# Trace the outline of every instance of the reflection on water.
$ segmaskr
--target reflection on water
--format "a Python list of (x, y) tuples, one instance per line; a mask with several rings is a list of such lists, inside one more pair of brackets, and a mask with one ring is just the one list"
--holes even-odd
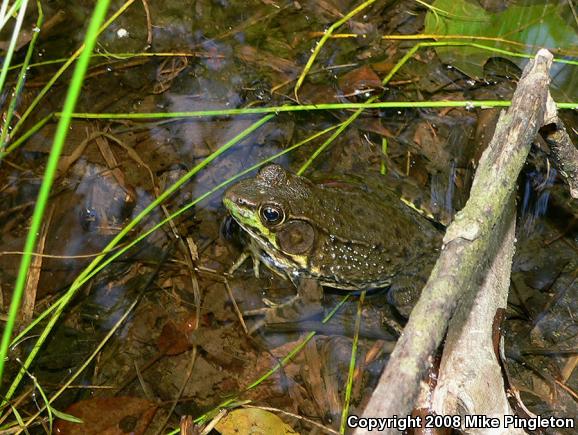
[(521, 217), (526, 234), (530, 234), (533, 230), (538, 220), (547, 213), (548, 203), (550, 195), (550, 191), (557, 177), (558, 173), (555, 168), (549, 168), (550, 170), (545, 174), (538, 171), (533, 171), (527, 174), (523, 193), (521, 211)]

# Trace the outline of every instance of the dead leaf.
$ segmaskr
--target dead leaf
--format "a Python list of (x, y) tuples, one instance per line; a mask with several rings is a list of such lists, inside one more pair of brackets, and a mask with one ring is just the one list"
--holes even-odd
[(101, 397), (81, 401), (71, 405), (65, 412), (82, 420), (82, 424), (69, 422), (58, 419), (55, 426), (55, 433), (62, 435), (90, 435), (94, 434), (119, 435), (130, 433), (137, 435), (145, 432), (152, 420), (157, 410), (157, 405), (153, 402), (138, 397)]
[(344, 95), (357, 95), (357, 94), (382, 88), (382, 81), (369, 65), (365, 65), (348, 72), (339, 78), (338, 84)]
[(192, 347), (191, 343), (187, 337), (188, 325), (187, 323), (182, 323), (180, 329), (173, 321), (169, 321), (164, 325), (157, 342), (157, 346), (160, 352), (165, 355), (177, 355), (187, 351)]
[(298, 434), (293, 429), (276, 415), (268, 411), (256, 408), (244, 408), (232, 411), (219, 421), (215, 427), (223, 435), (230, 435), (242, 433), (251, 434), (264, 433), (274, 435), (281, 435)]
[(252, 46), (244, 45), (239, 48), (236, 52), (236, 57), (247, 63), (256, 65), (268, 69), (272, 69), (277, 72), (281, 73), (290, 77), (294, 77), (298, 71), (297, 65), (292, 61), (279, 57), (267, 52), (258, 50)]

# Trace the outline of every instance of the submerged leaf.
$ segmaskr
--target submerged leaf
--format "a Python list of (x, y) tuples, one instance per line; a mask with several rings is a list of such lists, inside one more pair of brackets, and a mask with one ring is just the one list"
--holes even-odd
[(222, 435), (243, 433), (260, 434), (283, 435), (298, 434), (294, 430), (276, 415), (268, 411), (256, 408), (246, 408), (242, 409), (237, 409), (231, 412), (216, 424), (216, 428)]
[[(566, 4), (554, 4), (523, 6), (511, 6), (499, 13), (490, 13), (473, 0), (437, 0), (432, 5), (437, 12), (428, 11), (425, 21), (425, 34), (455, 35), (455, 41), (474, 41), (490, 47), (533, 55), (541, 47), (578, 57), (578, 35), (576, 30), (562, 18)], [(435, 48), (443, 62), (450, 64), (471, 77), (483, 77), (483, 66), (489, 58), (498, 56), (509, 58), (521, 68), (528, 60), (474, 47), (465, 46), (455, 47), (450, 46)], [(578, 74), (571, 74), (576, 66), (556, 64), (552, 69), (553, 84), (559, 88), (558, 96), (568, 101), (576, 99), (576, 87)], [(496, 38), (492, 39), (475, 40), (471, 37)]]
[[(100, 397), (80, 401), (72, 405), (67, 410), (65, 419), (60, 414), (55, 429), (55, 433), (72, 435), (81, 434), (121, 434), (126, 433), (143, 434), (153, 418), (158, 408), (156, 404), (145, 399), (134, 397)], [(75, 421), (68, 417), (72, 415), (77, 416)], [(78, 424), (78, 419), (82, 420), (83, 424)]]

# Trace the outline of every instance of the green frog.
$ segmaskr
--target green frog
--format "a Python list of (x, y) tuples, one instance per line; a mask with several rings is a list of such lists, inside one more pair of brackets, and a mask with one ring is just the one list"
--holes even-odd
[(259, 260), (272, 270), (290, 279), (298, 289), (298, 295), (286, 303), (255, 311), (249, 314), (265, 314), (265, 323), (287, 322), (304, 318), (320, 312), (323, 294), (322, 286), (352, 291), (389, 287), (388, 299), (402, 316), (407, 317), (421, 290), (437, 256), (433, 253), (441, 246), (442, 234), (431, 222), (401, 201), (394, 192), (387, 189), (372, 187), (365, 183), (336, 182), (317, 184), (304, 177), (292, 174), (279, 165), (272, 164), (262, 168), (255, 177), (242, 180), (226, 190), (223, 201), (231, 215), (249, 237), (249, 248), (254, 258)]

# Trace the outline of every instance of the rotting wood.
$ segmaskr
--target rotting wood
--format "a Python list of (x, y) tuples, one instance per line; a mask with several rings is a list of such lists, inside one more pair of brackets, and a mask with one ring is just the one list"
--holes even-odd
[(549, 92), (548, 97), (544, 122), (544, 127), (542, 131), (542, 135), (549, 145), (553, 155), (554, 161), (560, 172), (568, 184), (571, 196), (575, 199), (578, 198), (578, 151), (572, 143), (563, 123), (557, 113), (556, 105)]
[(449, 324), (439, 371), (437, 385), (433, 393), (431, 409), (438, 415), (461, 415), (462, 429), (469, 433), (484, 433), (488, 429), (483, 427), (482, 418), (477, 422), (478, 430), (464, 428), (465, 416), (475, 415), (495, 419), (500, 422), (500, 427), (494, 429), (493, 434), (524, 434), (523, 429), (505, 428), (502, 424), (505, 415), (514, 415), (504, 388), (504, 381), (500, 364), (499, 343), (495, 343), (496, 313), (506, 308), (507, 303), (515, 236), (515, 218), (514, 197), (509, 200), (502, 220), (492, 232), (488, 258), (489, 262), (482, 275), (483, 281), (479, 291), (468, 289), (461, 300)]
[[(515, 188), (517, 177), (526, 159), (532, 142), (543, 123), (549, 83), (549, 71), (552, 61), (552, 55), (542, 48), (524, 70), (513, 97), (511, 107), (500, 115), (492, 141), (481, 157), (468, 202), (449, 227), (445, 235), (441, 254), (399, 341), (363, 414), (367, 418), (391, 418), (395, 415), (402, 418), (411, 414), (421, 381), (429, 367), (432, 356), (442, 341), (449, 321), (463, 292), (467, 289), (478, 291), (479, 286), (473, 284), (479, 281), (482, 269), (479, 265), (488, 263), (491, 234), (502, 219), (509, 200)], [(357, 429), (354, 434), (370, 433), (367, 429)], [(398, 433), (398, 429), (390, 428), (382, 433)]]

